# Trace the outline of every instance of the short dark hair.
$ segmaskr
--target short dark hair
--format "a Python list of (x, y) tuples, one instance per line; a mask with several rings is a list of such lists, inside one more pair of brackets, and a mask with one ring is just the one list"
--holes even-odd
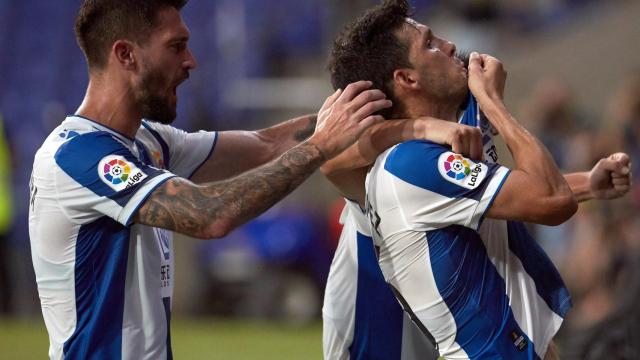
[[(355, 81), (366, 80), (373, 82), (373, 87), (379, 89), (385, 93), (389, 99), (394, 100), (394, 94), (391, 84), (394, 70), (401, 68), (412, 68), (409, 58), (409, 45), (397, 36), (396, 32), (401, 29), (407, 18), (411, 16), (411, 9), (406, 0), (385, 0), (383, 3), (369, 10), (365, 14), (349, 25), (345, 29), (335, 40), (329, 61), (329, 68), (332, 84), (335, 89), (342, 88)], [(395, 100), (392, 108), (383, 110), (379, 113), (387, 118), (398, 112), (398, 105)]]
[(106, 65), (109, 52), (113, 43), (119, 39), (128, 39), (142, 45), (148, 38), (156, 23), (158, 12), (169, 7), (173, 7), (180, 10), (189, 0), (85, 0), (82, 5), (76, 17), (75, 24), (75, 32), (78, 44), (84, 53), (90, 68), (103, 69)]

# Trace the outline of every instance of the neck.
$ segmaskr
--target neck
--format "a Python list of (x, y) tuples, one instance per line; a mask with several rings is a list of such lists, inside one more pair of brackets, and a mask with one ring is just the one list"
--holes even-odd
[(141, 113), (137, 108), (134, 101), (134, 95), (129, 87), (123, 85), (123, 82), (115, 81), (98, 76), (92, 74), (83, 102), (77, 110), (76, 114), (83, 116), (117, 131), (131, 138), (135, 138), (136, 133), (141, 124)]
[(412, 98), (404, 102), (402, 118), (414, 119), (422, 117), (430, 117), (448, 121), (457, 122), (459, 113), (459, 104), (438, 102), (425, 100), (424, 98)]

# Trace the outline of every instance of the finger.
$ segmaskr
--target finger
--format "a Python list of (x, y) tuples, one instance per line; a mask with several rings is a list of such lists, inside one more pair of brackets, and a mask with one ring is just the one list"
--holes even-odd
[(614, 188), (617, 192), (627, 193), (630, 189), (630, 186), (628, 185), (618, 185), (614, 186)]
[(366, 90), (357, 95), (349, 104), (349, 108), (350, 107), (355, 111), (356, 111), (368, 103), (379, 100), (386, 99), (386, 95), (380, 90), (376, 89), (372, 89), (370, 90)]
[(352, 83), (347, 86), (342, 93), (339, 98), (339, 100), (344, 102), (348, 102), (352, 100), (359, 94), (365, 90), (370, 88), (374, 84), (369, 81), (357, 81), (359, 82)]
[(327, 98), (323, 104), (321, 108), (321, 112), (326, 109), (332, 106), (335, 101), (339, 98), (341, 93), (342, 93), (342, 89), (337, 89), (333, 94), (328, 97)]
[(470, 156), (472, 160), (482, 160), (483, 150), (482, 135), (479, 129), (473, 129), (470, 138)]
[(596, 165), (601, 167), (605, 170), (615, 173), (624, 175), (629, 173), (629, 168), (626, 166), (621, 162), (615, 160), (610, 157), (609, 158), (603, 159)]
[(469, 71), (473, 71), (472, 70), (476, 71), (483, 68), (483, 60), (481, 56), (477, 52), (473, 52), (470, 54), (469, 63)]
[(377, 112), (384, 109), (392, 107), (392, 102), (387, 99), (379, 100), (367, 103), (358, 110), (356, 112), (353, 117), (356, 121), (360, 121)]
[(454, 135), (451, 146), (453, 152), (459, 154), (463, 154), (465, 153), (465, 149), (463, 149), (463, 145), (461, 139), (461, 137), (455, 136)]
[(612, 154), (609, 158), (615, 161), (617, 161), (624, 165), (624, 166), (629, 167), (630, 165), (630, 159), (629, 155), (625, 153), (619, 152), (620, 153), (616, 153)]
[(385, 121), (384, 117), (380, 115), (371, 115), (359, 122), (358, 127), (358, 132), (357, 137), (358, 137), (367, 129), (373, 125), (380, 123), (384, 121)]
[(630, 185), (630, 179), (628, 178), (613, 178), (611, 181), (611, 182), (614, 186), (629, 185)]

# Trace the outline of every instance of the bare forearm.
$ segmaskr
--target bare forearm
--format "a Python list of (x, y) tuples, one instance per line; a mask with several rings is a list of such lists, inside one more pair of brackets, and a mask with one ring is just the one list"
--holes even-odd
[(265, 142), (269, 143), (274, 150), (271, 161), (293, 147), (309, 138), (314, 132), (317, 120), (317, 115), (311, 114), (292, 119), (268, 128), (257, 131), (258, 136)]
[(485, 113), (502, 136), (514, 159), (516, 169), (536, 178), (536, 183), (547, 188), (542, 190), (547, 194), (559, 193), (571, 191), (551, 155), (541, 142), (532, 135), (513, 118), (501, 101), (497, 101), (486, 107)]
[(182, 179), (172, 179), (155, 191), (139, 211), (135, 221), (148, 225), (165, 228), (198, 238), (213, 238), (223, 236), (236, 227), (265, 211), (292, 191), (320, 166), (324, 160), (323, 156), (315, 145), (306, 142), (290, 150), (278, 159), (257, 169), (228, 180), (199, 186)]
[(365, 167), (373, 163), (380, 154), (392, 146), (405, 141), (418, 138), (424, 131), (424, 122), (419, 122), (415, 120), (390, 120), (374, 126), (370, 129), (353, 145), (338, 156), (324, 164), (321, 169), (323, 173), (328, 174), (339, 171), (344, 171), (358, 169)]
[(578, 202), (582, 202), (594, 199), (595, 198), (593, 193), (591, 190), (589, 182), (589, 172), (579, 172), (563, 175), (575, 197)]

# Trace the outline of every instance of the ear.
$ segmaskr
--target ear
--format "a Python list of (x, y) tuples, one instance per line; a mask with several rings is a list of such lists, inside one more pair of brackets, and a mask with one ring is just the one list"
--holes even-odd
[(134, 45), (132, 42), (125, 40), (117, 40), (112, 47), (112, 54), (117, 62), (119, 64), (128, 70), (132, 70), (136, 68), (137, 64), (136, 59), (134, 52)]
[(420, 85), (416, 71), (414, 69), (406, 68), (402, 69), (398, 69), (394, 71), (393, 76), (394, 83), (395, 87), (407, 90), (420, 90)]

